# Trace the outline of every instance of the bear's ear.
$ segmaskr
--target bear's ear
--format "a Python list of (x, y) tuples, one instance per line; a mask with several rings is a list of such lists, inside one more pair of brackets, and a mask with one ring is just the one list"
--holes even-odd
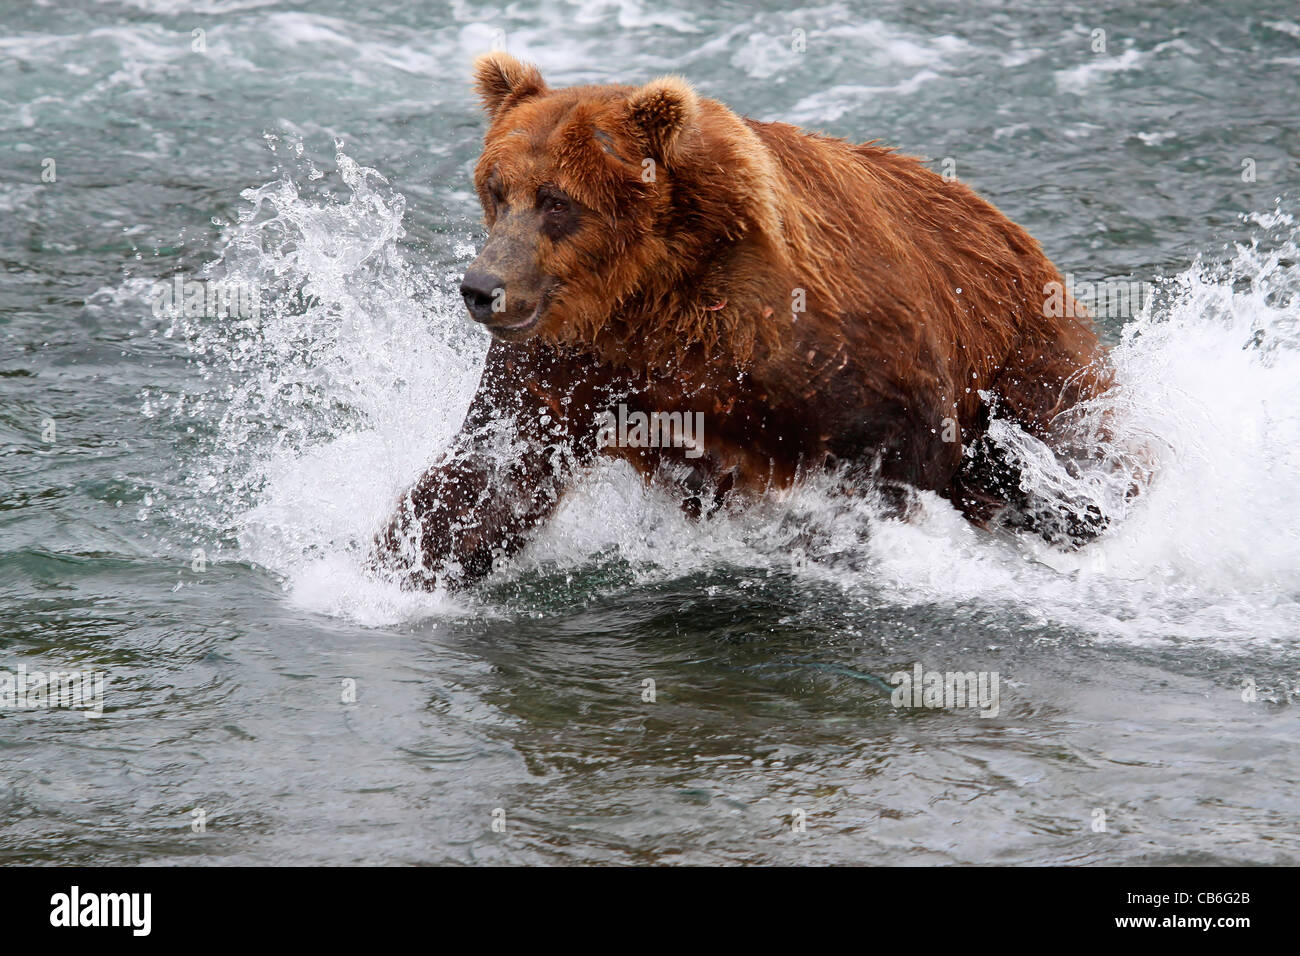
[(694, 125), (698, 116), (699, 104), (698, 96), (690, 85), (679, 77), (665, 76), (654, 80), (638, 89), (630, 95), (627, 105), (627, 118), (644, 136), (654, 157), (670, 163), (680, 142), (682, 133)]
[(547, 92), (548, 88), (536, 66), (522, 62), (504, 51), (493, 51), (476, 57), (473, 66), (474, 85), (490, 118), (495, 119), (500, 113), (527, 98)]

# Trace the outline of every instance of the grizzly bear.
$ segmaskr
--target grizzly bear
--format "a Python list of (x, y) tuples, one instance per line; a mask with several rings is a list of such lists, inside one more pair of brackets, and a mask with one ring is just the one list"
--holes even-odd
[[(406, 494), (376, 541), (375, 563), (408, 585), (459, 587), (490, 573), (494, 560), (523, 548), (581, 469), (600, 454), (624, 458), (648, 479), (676, 489), (691, 513), (708, 513), (725, 501), (784, 488), (813, 471), (831, 469), (849, 489), (881, 488), (904, 509), (909, 489), (932, 490), (982, 527), (1023, 504), (1016, 467), (984, 438), (993, 411), (1066, 454), (1057, 418), (1109, 387), (1106, 355), (1081, 306), (1044, 310), (1044, 293), (1063, 279), (1029, 234), (967, 188), (886, 147), (834, 139), (784, 124), (745, 119), (673, 76), (643, 84), (549, 88), (536, 68), (497, 51), (475, 61), (475, 82), (490, 121), (474, 177), (489, 235), (460, 286), (469, 315), (492, 334), (482, 377), (459, 434), (432, 469)], [(1018, 519), (1049, 537), (1082, 541), (1105, 525), (1070, 513), (1069, 520)]]

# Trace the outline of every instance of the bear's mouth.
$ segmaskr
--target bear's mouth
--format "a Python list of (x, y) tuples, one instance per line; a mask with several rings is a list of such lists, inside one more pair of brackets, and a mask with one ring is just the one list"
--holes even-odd
[(489, 327), (492, 334), (502, 338), (518, 338), (521, 334), (532, 330), (542, 319), (556, 291), (556, 287), (552, 286), (544, 290), (533, 310), (522, 320), (512, 323), (496, 323)]

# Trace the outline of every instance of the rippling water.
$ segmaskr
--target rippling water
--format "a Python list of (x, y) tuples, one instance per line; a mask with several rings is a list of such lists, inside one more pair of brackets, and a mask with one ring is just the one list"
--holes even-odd
[[(471, 4), (136, 0), (4, 7), (0, 28), (0, 670), (92, 669), (106, 673), (105, 716), (0, 709), (0, 860), (36, 862), (1300, 862), (1300, 651), (1300, 177), (1296, 124), (1300, 18), (1290, 3), (1100, 4), (833, 3), (809, 7), (598, 0)], [(1106, 538), (1074, 554), (973, 530), (937, 497), (902, 524), (812, 484), (756, 510), (695, 524), (620, 466), (596, 469), (528, 552), (467, 596), (408, 594), (367, 578), (361, 561), (372, 530), (459, 425), (486, 345), (453, 292), (481, 234), (469, 176), (484, 126), (466, 83), (470, 59), (496, 43), (539, 63), (552, 83), (642, 81), (673, 70), (740, 111), (860, 139), (879, 138), (953, 169), (1038, 237), (1056, 263), (1078, 279), (1152, 282), (1148, 308), (1100, 323), (1115, 352), (1129, 425), (1161, 450), (1156, 485)], [(892, 707), (888, 679), (916, 665), (1000, 674), (1000, 712)], [(265, 293), (257, 320), (157, 316), (156, 286), (177, 276), (252, 282)], [(807, 561), (791, 559), (793, 532), (817, 542)]]

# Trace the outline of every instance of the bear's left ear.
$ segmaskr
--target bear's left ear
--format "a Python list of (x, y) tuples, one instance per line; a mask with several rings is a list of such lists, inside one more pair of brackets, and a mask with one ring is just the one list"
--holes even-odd
[(627, 101), (627, 115), (629, 120), (644, 136), (654, 157), (660, 161), (671, 162), (680, 143), (682, 134), (695, 123), (699, 112), (699, 99), (692, 87), (678, 76), (665, 76), (652, 81), (633, 92)]
[(482, 100), (486, 111), (491, 119), (495, 119), (500, 113), (524, 99), (547, 92), (548, 88), (538, 69), (531, 64), (526, 64), (504, 51), (493, 51), (476, 57), (473, 66), (474, 85)]

